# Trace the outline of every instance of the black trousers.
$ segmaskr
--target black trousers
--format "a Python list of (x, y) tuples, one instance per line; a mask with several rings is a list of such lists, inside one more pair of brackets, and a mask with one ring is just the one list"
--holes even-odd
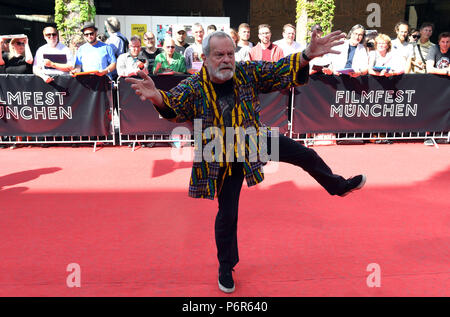
[[(227, 269), (231, 269), (239, 262), (237, 235), (238, 211), (239, 199), (244, 177), (242, 163), (234, 163), (232, 169), (232, 176), (226, 176), (218, 196), (218, 211), (215, 222), (215, 237), (217, 249), (217, 254), (220, 266)], [(305, 147), (299, 143), (280, 134), (279, 139), (279, 161), (292, 164), (301, 168), (311, 175), (329, 194), (333, 195), (337, 194), (343, 189), (346, 184), (346, 180), (341, 176), (333, 174), (331, 169), (327, 165), (314, 150)], [(270, 154), (270, 146), (271, 142), (269, 140), (268, 145), (268, 153)]]

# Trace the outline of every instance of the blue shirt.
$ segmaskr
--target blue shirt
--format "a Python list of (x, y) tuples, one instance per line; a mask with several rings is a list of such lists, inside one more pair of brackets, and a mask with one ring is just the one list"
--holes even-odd
[(88, 43), (83, 44), (77, 51), (75, 64), (76, 66), (81, 65), (81, 71), (85, 72), (86, 71), (104, 70), (107, 67), (112, 63), (116, 63), (116, 59), (115, 55), (111, 46), (102, 42), (98, 41), (94, 46)]
[(352, 65), (353, 59), (357, 46), (355, 46), (349, 45), (348, 55), (347, 60), (345, 67), (346, 68), (352, 68)]

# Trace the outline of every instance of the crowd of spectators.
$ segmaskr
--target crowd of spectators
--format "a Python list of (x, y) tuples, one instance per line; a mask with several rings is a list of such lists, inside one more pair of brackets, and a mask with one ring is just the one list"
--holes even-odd
[[(107, 76), (114, 80), (120, 77), (134, 76), (140, 69), (151, 75), (170, 74), (192, 74), (202, 69), (203, 59), (202, 45), (205, 31), (201, 23), (192, 24), (193, 44), (186, 43), (187, 29), (177, 24), (166, 35), (161, 48), (156, 46), (157, 40), (154, 32), (146, 32), (143, 36), (143, 44), (139, 36), (132, 36), (129, 40), (120, 32), (121, 28), (119, 20), (114, 17), (108, 17), (104, 23), (105, 33), (99, 33), (96, 24), (89, 22), (83, 25), (80, 34), (74, 35), (68, 47), (61, 43), (58, 30), (53, 26), (48, 26), (43, 29), (43, 36), (46, 44), (38, 48), (34, 56), (30, 49), (26, 35), (0, 36), (0, 74), (35, 74), (47, 83), (53, 82), (53, 75), (85, 73)], [(367, 30), (360, 24), (353, 26), (349, 31), (343, 44), (335, 48), (340, 54), (329, 54), (310, 61), (310, 74), (317, 73), (337, 76), (344, 74), (354, 77), (363, 75), (384, 76), (394, 76), (406, 73), (450, 75), (450, 32), (439, 33), (437, 45), (429, 41), (435, 28), (432, 23), (425, 22), (417, 29), (410, 29), (408, 23), (401, 21), (394, 26), (395, 38), (372, 30)], [(302, 50), (306, 47), (296, 41), (296, 27), (291, 24), (284, 24), (280, 40), (272, 41), (271, 25), (263, 24), (258, 26), (258, 43), (250, 42), (251, 30), (249, 23), (241, 23), (236, 31), (230, 28), (229, 32), (236, 45), (235, 54), (236, 62), (259, 61), (276, 62), (281, 58)], [(309, 31), (320, 37), (324, 35), (321, 25), (316, 24)], [(209, 25), (206, 29), (206, 35), (217, 30), (217, 26)]]
[[(156, 35), (152, 32), (145, 32), (142, 44), (140, 36), (132, 36), (129, 40), (121, 32), (120, 21), (114, 17), (108, 17), (104, 23), (105, 33), (99, 33), (94, 23), (89, 22), (81, 27), (81, 34), (74, 37), (68, 47), (61, 43), (57, 29), (52, 26), (44, 27), (43, 34), (46, 44), (38, 48), (33, 58), (26, 36), (0, 37), (0, 73), (30, 74), (34, 73), (48, 83), (53, 80), (52, 75), (86, 72), (115, 79), (119, 76), (133, 76), (141, 68), (150, 74), (191, 74), (198, 71), (202, 66), (202, 44), (204, 36), (217, 30), (216, 25), (210, 25), (204, 30), (202, 24), (196, 22), (192, 27), (194, 42), (190, 45), (186, 42), (187, 30), (176, 24), (164, 40), (163, 47), (157, 47)], [(405, 73), (421, 74), (426, 73), (449, 75), (450, 54), (449, 50), (450, 32), (444, 32), (439, 35), (437, 45), (429, 41), (435, 28), (432, 23), (425, 22), (417, 29), (410, 29), (408, 23), (401, 21), (394, 26), (395, 38), (372, 30), (367, 30), (361, 25), (357, 24), (350, 29), (344, 44), (336, 47), (340, 55), (330, 54), (310, 62), (310, 73), (320, 72), (327, 75), (339, 75), (344, 74), (354, 77), (368, 74), (376, 76), (393, 76)], [(229, 32), (236, 45), (235, 57), (237, 62), (254, 61), (276, 61), (293, 53), (302, 51), (305, 47), (296, 41), (296, 27), (291, 24), (284, 24), (280, 40), (272, 41), (271, 25), (263, 24), (258, 26), (258, 43), (250, 43), (251, 29), (249, 24), (241, 23), (236, 31), (230, 28)], [(321, 25), (316, 25), (310, 31), (317, 30), (318, 36), (323, 36)]]

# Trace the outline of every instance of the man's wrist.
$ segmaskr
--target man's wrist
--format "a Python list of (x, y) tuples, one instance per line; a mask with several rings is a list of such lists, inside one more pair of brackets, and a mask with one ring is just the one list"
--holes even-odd
[(308, 55), (306, 51), (308, 49), (305, 49), (302, 53), (302, 57), (304, 60), (308, 62), (312, 60), (313, 59), (309, 56)]

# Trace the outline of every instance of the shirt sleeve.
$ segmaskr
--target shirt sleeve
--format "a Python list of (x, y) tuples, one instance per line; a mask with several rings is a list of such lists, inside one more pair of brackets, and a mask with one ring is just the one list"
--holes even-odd
[(301, 51), (280, 59), (278, 62), (267, 62), (261, 61), (244, 63), (245, 67), (249, 67), (247, 73), (252, 74), (258, 90), (263, 93), (289, 88), (300, 85), (306, 84), (309, 78), (309, 66), (300, 67), (302, 57), (301, 56)]
[(432, 46), (434, 47), (431, 47), (425, 59), (426, 59), (426, 61), (430, 60), (434, 62), (435, 61), (436, 51), (436, 46)]
[(116, 63), (117, 61), (117, 60), (112, 47), (109, 45), (107, 45), (106, 49), (108, 56), (108, 64), (109, 62), (108, 66), (109, 65), (113, 63)]

